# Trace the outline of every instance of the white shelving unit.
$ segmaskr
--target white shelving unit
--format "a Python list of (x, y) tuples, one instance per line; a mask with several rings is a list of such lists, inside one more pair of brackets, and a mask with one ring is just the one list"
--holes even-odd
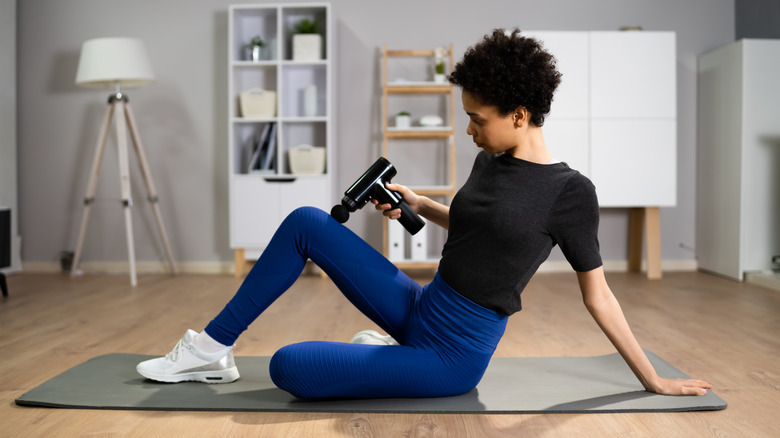
[[(246, 260), (256, 259), (267, 244), (278, 226), (287, 214), (299, 206), (308, 205), (329, 209), (331, 205), (335, 148), (333, 142), (332, 64), (333, 60), (331, 12), (329, 3), (284, 3), (273, 5), (229, 5), (229, 52), (228, 69), (229, 125), (228, 134), (230, 217), (230, 246), (235, 252), (236, 276), (243, 275)], [(293, 54), (293, 35), (296, 24), (305, 19), (316, 21), (318, 34), (322, 39), (321, 59), (295, 60)], [(303, 144), (325, 148), (326, 163), (323, 174), (293, 174), (289, 162), (289, 149)], [(240, 93), (253, 88), (276, 92), (276, 111), (267, 117), (244, 117), (240, 108)], [(274, 153), (270, 168), (263, 170), (251, 170), (249, 164), (258, 140), (270, 124), (275, 125)], [(252, 60), (248, 48), (251, 40), (257, 36), (265, 43), (259, 60)], [(315, 112), (307, 114), (304, 94), (312, 86), (316, 87)]]

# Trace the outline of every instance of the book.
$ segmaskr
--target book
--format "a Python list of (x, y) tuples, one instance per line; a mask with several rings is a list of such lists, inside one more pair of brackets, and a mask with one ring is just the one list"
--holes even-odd
[(270, 128), (270, 124), (266, 124), (263, 129), (262, 134), (258, 135), (257, 131), (251, 140), (253, 153), (251, 158), (248, 162), (247, 168), (247, 172), (253, 172), (251, 171), (261, 168), (263, 156), (262, 158), (263, 151), (262, 144), (263, 140), (267, 135)]
[(275, 158), (276, 150), (276, 123), (270, 123), (270, 128), (266, 136), (263, 141), (263, 146), (264, 150), (263, 155), (263, 161), (261, 166), (261, 170), (269, 170), (274, 169)]

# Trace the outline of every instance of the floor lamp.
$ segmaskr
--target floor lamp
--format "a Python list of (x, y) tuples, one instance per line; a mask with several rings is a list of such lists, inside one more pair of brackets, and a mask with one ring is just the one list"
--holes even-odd
[(177, 272), (159, 209), (158, 197), (152, 178), (133, 112), (128, 98), (120, 89), (144, 85), (154, 80), (150, 63), (142, 41), (130, 38), (99, 38), (86, 41), (82, 48), (75, 84), (86, 87), (114, 89), (114, 93), (109, 96), (94, 154), (84, 202), (84, 209), (77, 243), (71, 267), (71, 275), (76, 273), (81, 254), (91, 206), (94, 201), (104, 151), (112, 118), (114, 115), (117, 138), (121, 199), (123, 205), (130, 269), (130, 279), (132, 287), (137, 285), (133, 231), (131, 215), (132, 200), (129, 173), (128, 146), (127, 142), (128, 128), (156, 221), (172, 274)]

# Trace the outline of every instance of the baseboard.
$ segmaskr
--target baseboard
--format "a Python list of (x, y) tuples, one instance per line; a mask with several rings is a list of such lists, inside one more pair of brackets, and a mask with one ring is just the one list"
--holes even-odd
[(772, 271), (764, 271), (760, 272), (745, 272), (745, 282), (758, 285), (777, 291), (780, 291), (780, 272)]
[[(223, 275), (232, 274), (234, 270), (234, 264), (231, 262), (178, 262), (176, 265), (180, 273), (187, 274), (206, 274)], [(79, 265), (79, 270), (86, 274), (129, 274), (129, 266), (127, 262), (84, 262)], [(23, 273), (57, 273), (61, 272), (61, 265), (56, 262), (24, 262), (22, 266)], [(159, 274), (170, 273), (170, 268), (168, 264), (163, 262), (136, 262), (136, 272), (139, 274)]]
[[(223, 275), (234, 274), (234, 262), (214, 261), (216, 262), (178, 262), (177, 267), (181, 273), (190, 274), (208, 274)], [(129, 270), (128, 262), (83, 262), (80, 267), (81, 272), (92, 274), (127, 274)], [(666, 272), (687, 271), (695, 271), (699, 268), (695, 259), (677, 259), (675, 260), (662, 260), (662, 270)], [(26, 273), (56, 273), (61, 272), (61, 265), (56, 262), (23, 262), (22, 269)], [(136, 271), (140, 274), (157, 274), (170, 272), (168, 264), (163, 262), (136, 262)], [(558, 272), (571, 272), (572, 270), (567, 261), (549, 260), (541, 265), (539, 272), (553, 273)], [(627, 260), (606, 260), (603, 269), (607, 272), (628, 272), (628, 264)]]
[[(667, 259), (662, 261), (662, 271), (669, 272), (694, 271), (698, 270), (698, 262), (694, 259)], [(557, 272), (571, 272), (572, 268), (566, 260), (548, 260), (541, 265), (538, 272), (556, 273)], [(628, 260), (603, 260), (604, 272), (628, 272)], [(646, 261), (643, 261), (641, 270), (646, 271)]]
[(22, 263), (20, 255), (21, 241), (21, 236), (17, 235), (13, 235), (11, 238), (11, 265), (7, 267), (0, 269), (0, 273), (6, 274), (10, 274), (17, 273), (22, 271)]

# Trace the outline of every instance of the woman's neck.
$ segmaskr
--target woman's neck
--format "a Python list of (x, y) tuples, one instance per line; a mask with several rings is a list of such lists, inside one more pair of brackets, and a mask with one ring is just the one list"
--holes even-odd
[(522, 136), (519, 137), (518, 146), (505, 152), (516, 158), (526, 161), (541, 164), (547, 164), (552, 160), (552, 156), (547, 149), (544, 140), (541, 127), (529, 126), (524, 131)]

